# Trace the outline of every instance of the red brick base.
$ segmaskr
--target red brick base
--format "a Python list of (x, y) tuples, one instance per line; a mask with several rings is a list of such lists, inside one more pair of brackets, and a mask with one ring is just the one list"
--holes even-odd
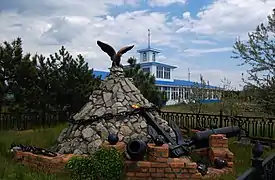
[[(203, 177), (197, 170), (197, 164), (188, 157), (180, 158), (169, 158), (169, 149), (167, 143), (160, 147), (156, 146), (153, 144), (148, 144), (147, 155), (147, 161), (140, 161), (136, 162), (127, 160), (125, 162), (126, 179), (129, 180), (149, 180), (153, 179), (160, 180), (178, 179), (195, 180), (207, 178), (211, 178), (219, 176), (223, 174), (232, 172), (233, 162), (233, 153), (229, 151), (228, 146), (228, 140), (222, 135), (211, 135), (209, 142), (210, 147), (198, 150), (195, 151), (202, 156), (208, 156), (208, 157), (212, 163), (215, 158), (224, 158), (228, 163), (228, 167), (221, 169), (209, 168), (208, 174)], [(71, 157), (76, 156), (71, 154), (67, 155), (59, 155), (56, 157), (48, 157), (25, 152), (16, 151), (15, 154), (15, 159), (22, 162), (25, 165), (35, 169), (41, 171), (49, 173), (63, 172), (65, 165)], [(125, 151), (125, 143), (119, 143), (116, 145), (111, 145), (104, 143), (102, 146), (106, 148), (115, 148), (121, 152)]]
[(15, 160), (19, 161), (24, 165), (29, 167), (35, 170), (41, 171), (47, 173), (54, 173), (63, 172), (65, 166), (71, 157), (76, 156), (72, 154), (60, 155), (59, 155), (55, 157), (48, 157), (46, 156), (33, 154), (29, 152), (16, 151), (15, 154)]

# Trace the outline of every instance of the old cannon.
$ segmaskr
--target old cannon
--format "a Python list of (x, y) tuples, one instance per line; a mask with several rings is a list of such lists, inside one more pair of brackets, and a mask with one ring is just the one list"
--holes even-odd
[(142, 161), (145, 155), (147, 147), (147, 144), (142, 140), (136, 139), (132, 139), (134, 140), (130, 140), (127, 145), (126, 149), (127, 153), (130, 157), (132, 160), (137, 161)]
[[(193, 149), (197, 149), (209, 147), (209, 137), (214, 134), (223, 134), (227, 137), (229, 138), (231, 137), (235, 137), (239, 135), (241, 130), (240, 129), (238, 126), (233, 126), (231, 127), (227, 127), (209, 130), (208, 130), (197, 132), (191, 137), (186, 139), (181, 138), (181, 140), (182, 141), (177, 140), (177, 143), (179, 144), (173, 145), (173, 143), (170, 147), (170, 153), (172, 157), (178, 157), (184, 155), (189, 155)], [(182, 136), (180, 133), (180, 131), (175, 129), (175, 125), (170, 126), (172, 127), (174, 131), (178, 131), (176, 134), (177, 139), (180, 139), (178, 136)]]
[(190, 155), (192, 149), (196, 149), (206, 147), (210, 146), (209, 145), (209, 139), (210, 135), (217, 134), (223, 134), (227, 136), (225, 137), (234, 137), (240, 135), (241, 130), (238, 126), (234, 126), (221, 128), (202, 131), (195, 133), (195, 135), (190, 138), (183, 138), (183, 137), (179, 128), (175, 123), (171, 122), (170, 121), (170, 126), (173, 130), (176, 136), (176, 138), (175, 139), (170, 136), (157, 122), (155, 117), (150, 110), (151, 108), (140, 107), (138, 106), (134, 106), (132, 107), (136, 110), (133, 111), (137, 111), (146, 119), (148, 127), (148, 133), (151, 137), (155, 143), (157, 143), (156, 139), (159, 139), (159, 135), (163, 136), (164, 141), (169, 144), (169, 152), (171, 157), (179, 157), (185, 155)]
[(230, 127), (226, 127), (214, 129), (202, 131), (197, 132), (191, 137), (192, 145), (193, 146), (197, 149), (200, 148), (208, 147), (209, 145), (209, 137), (214, 134), (223, 134), (228, 138), (232, 137), (236, 137), (236, 136), (240, 135), (241, 129), (237, 126), (228, 126)]

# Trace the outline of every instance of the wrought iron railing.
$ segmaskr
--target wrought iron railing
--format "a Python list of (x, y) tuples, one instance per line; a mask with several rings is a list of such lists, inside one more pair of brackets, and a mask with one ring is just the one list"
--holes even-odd
[[(272, 154), (267, 157), (268, 158), (262, 159), (261, 156), (262, 153), (257, 152), (257, 149), (255, 153), (254, 151), (253, 153), (252, 162), (252, 167), (250, 168), (240, 176), (236, 179), (239, 180), (274, 180), (275, 178), (275, 153)], [(254, 149), (255, 152), (255, 146), (253, 149)], [(257, 147), (259, 151), (259, 147)]]
[[(195, 128), (202, 127), (200, 128), (219, 127), (224, 127), (232, 125), (241, 125), (250, 137), (275, 138), (275, 118), (253, 117), (235, 116), (233, 117), (225, 115), (205, 114), (181, 113), (177, 112), (169, 112), (163, 111), (160, 113), (161, 117), (169, 122), (174, 121), (180, 128)], [(0, 130), (18, 129), (19, 130), (31, 129), (35, 127), (52, 127), (59, 123), (68, 121), (70, 113), (62, 111), (54, 111), (50, 112), (46, 112), (40, 113), (36, 112), (30, 113), (0, 113)]]
[(162, 111), (161, 113), (161, 117), (169, 122), (172, 121), (176, 122), (181, 128), (208, 128), (212, 126), (217, 127), (224, 127), (233, 125), (237, 125), (242, 126), (242, 128), (246, 131), (247, 135), (251, 137), (274, 138), (275, 136), (275, 118), (256, 117), (234, 116), (223, 115), (205, 114), (182, 113), (176, 112), (170, 112)]
[(36, 112), (24, 113), (0, 113), (0, 130), (21, 130), (32, 129), (38, 127), (52, 127), (63, 122), (63, 123), (67, 121), (69, 116), (69, 112), (57, 111), (53, 111), (51, 112), (46, 112), (40, 113)]

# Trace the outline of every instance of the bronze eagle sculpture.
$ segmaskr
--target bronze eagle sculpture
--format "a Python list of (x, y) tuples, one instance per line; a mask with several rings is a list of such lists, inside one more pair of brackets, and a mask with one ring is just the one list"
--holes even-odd
[(107, 44), (100, 41), (97, 41), (97, 44), (101, 49), (103, 51), (109, 55), (111, 60), (112, 60), (112, 67), (122, 67), (121, 63), (120, 65), (121, 57), (121, 56), (134, 47), (134, 45), (130, 46), (128, 46), (121, 48), (116, 54), (116, 50), (115, 52), (114, 48)]

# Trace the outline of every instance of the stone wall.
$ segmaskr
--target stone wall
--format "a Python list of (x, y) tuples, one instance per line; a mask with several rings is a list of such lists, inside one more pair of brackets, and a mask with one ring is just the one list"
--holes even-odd
[[(218, 157), (226, 159), (228, 162), (228, 167), (222, 169), (208, 168), (208, 173), (206, 176), (202, 176), (197, 170), (197, 164), (188, 157), (180, 158), (169, 158), (169, 151), (167, 143), (160, 147), (158, 147), (153, 144), (148, 144), (147, 155), (147, 159), (143, 161), (134, 161), (126, 160), (125, 162), (126, 180), (149, 180), (154, 179), (158, 180), (171, 179), (183, 179), (190, 180), (210, 178), (211, 179), (226, 173), (229, 173), (233, 171), (233, 153), (229, 151), (228, 146), (228, 139), (223, 135), (211, 135), (209, 142), (209, 148), (204, 148), (195, 151), (202, 156), (208, 156), (211, 161)], [(25, 152), (16, 151), (15, 158), (23, 163), (23, 164), (44, 172), (51, 173), (62, 172), (65, 165), (71, 157), (76, 156), (72, 154), (66, 155), (60, 155), (56, 157), (48, 157)], [(110, 145), (107, 143), (103, 143), (100, 147), (111, 148), (115, 148), (122, 153), (125, 152), (126, 146), (125, 142), (120, 142), (115, 145)]]
[[(131, 139), (139, 138), (147, 142), (150, 138), (147, 131), (147, 124), (145, 118), (137, 114), (129, 116), (117, 116), (121, 113), (128, 113), (133, 110), (131, 106), (137, 104), (146, 107), (151, 107), (154, 105), (148, 101), (135, 86), (129, 77), (125, 79), (122, 68), (112, 68), (110, 74), (91, 95), (88, 102), (82, 107), (80, 111), (73, 116), (73, 120), (77, 122), (84, 121), (84, 124), (72, 124), (63, 130), (57, 140), (58, 142), (55, 149), (58, 152), (62, 154), (90, 154), (96, 151), (107, 138), (110, 133), (119, 135), (119, 141), (127, 143)], [(160, 118), (156, 112), (153, 112), (156, 120), (163, 129), (173, 137), (175, 137), (173, 130), (169, 127), (168, 122)], [(111, 118), (105, 118), (105, 116), (109, 116)], [(100, 118), (98, 119), (92, 119), (94, 118)]]

